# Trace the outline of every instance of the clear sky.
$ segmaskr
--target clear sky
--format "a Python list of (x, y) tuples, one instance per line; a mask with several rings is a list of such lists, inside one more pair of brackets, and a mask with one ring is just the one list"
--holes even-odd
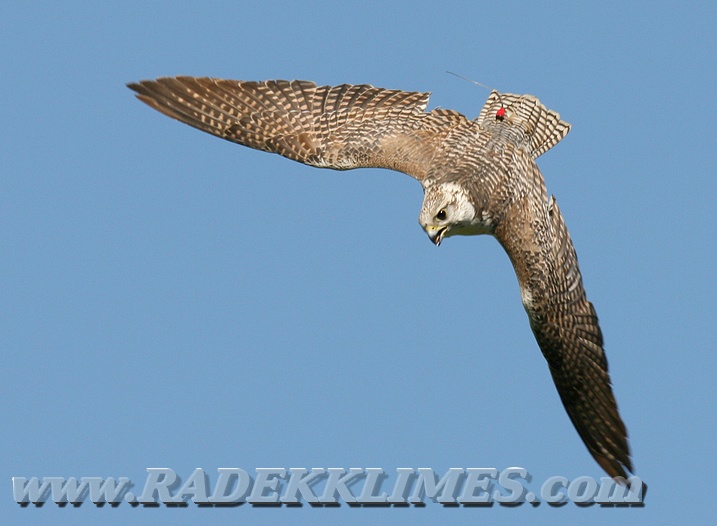
[[(0, 512), (8, 524), (191, 524), (199, 522), (349, 524), (528, 523), (577, 524), (701, 524), (714, 514), (715, 374), (715, 193), (714, 140), (717, 135), (715, 3), (559, 3), (419, 2), (4, 2), (0, 8), (0, 123), (0, 311), (2, 431), (0, 442)], [(20, 508), (12, 499), (11, 476), (126, 476), (142, 486), (146, 467), (170, 467), (186, 478), (196, 466), (214, 473), (217, 467), (433, 467), (526, 467), (537, 483), (552, 475), (603, 477), (568, 420), (526, 320), (513, 269), (498, 243), (490, 237), (450, 238), (436, 249), (416, 223), (422, 197), (421, 186), (407, 176), (380, 170), (322, 171), (224, 142), (166, 118), (136, 101), (125, 82), (181, 74), (242, 79), (301, 78), (331, 85), (347, 82), (433, 92), (429, 107), (442, 106), (476, 116), (489, 92), (444, 73), (453, 70), (502, 91), (534, 94), (574, 126), (567, 138), (538, 161), (551, 192), (556, 195), (576, 246), (587, 291), (600, 316), (616, 397), (629, 431), (636, 473), (651, 485), (644, 509), (556, 508), (445, 508), (436, 504), (410, 509), (300, 508), (167, 509), (71, 507)]]

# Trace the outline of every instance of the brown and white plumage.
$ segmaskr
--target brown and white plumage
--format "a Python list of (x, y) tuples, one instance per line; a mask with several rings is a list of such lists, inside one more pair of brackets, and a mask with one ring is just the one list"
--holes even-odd
[(632, 470), (626, 430), (618, 412), (609, 377), (602, 337), (593, 305), (587, 301), (573, 245), (555, 199), (547, 196), (545, 181), (533, 160), (559, 142), (571, 128), (556, 113), (548, 110), (533, 96), (492, 93), (477, 118), (471, 121), (456, 111), (437, 109), (426, 113), (429, 94), (377, 88), (367, 85), (318, 86), (306, 81), (247, 82), (206, 78), (173, 77), (128, 84), (140, 100), (168, 116), (229, 141), (281, 155), (312, 166), (342, 170), (363, 167), (378, 167), (401, 171), (419, 180), (425, 191), (419, 222), (435, 244), (452, 235), (494, 234), (508, 254), (519, 280), (523, 304), (537, 341), (547, 361), (564, 407), (592, 456), (611, 477), (626, 477)]

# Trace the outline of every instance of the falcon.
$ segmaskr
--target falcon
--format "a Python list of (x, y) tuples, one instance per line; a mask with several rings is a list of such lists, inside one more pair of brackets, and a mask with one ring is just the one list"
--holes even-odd
[(567, 135), (571, 126), (533, 96), (492, 92), (477, 118), (471, 120), (455, 110), (441, 109), (426, 110), (430, 94), (356, 85), (319, 86), (309, 81), (294, 80), (244, 81), (178, 76), (127, 84), (139, 100), (168, 116), (223, 139), (282, 156), (314, 167), (344, 170), (365, 167), (393, 169), (419, 180), (425, 193), (418, 221), (435, 246), (450, 236), (491, 234), (501, 243), (514, 267), (531, 328), (546, 360), (564, 408), (591, 455), (610, 476), (621, 482), (633, 471), (626, 430), (615, 401), (596, 311), (585, 294), (575, 250), (555, 197), (548, 196), (544, 179), (534, 160)]

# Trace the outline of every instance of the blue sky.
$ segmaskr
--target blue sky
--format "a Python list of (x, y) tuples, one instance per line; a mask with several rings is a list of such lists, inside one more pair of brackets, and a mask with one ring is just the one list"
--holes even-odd
[[(6, 130), (0, 145), (0, 338), (3, 343), (0, 512), (13, 524), (248, 522), (255, 524), (296, 523), (494, 523), (704, 523), (712, 513), (715, 424), (714, 207), (716, 187), (712, 141), (717, 137), (715, 7), (710, 3), (560, 4), (550, 7), (518, 2), (293, 2), (269, 4), (242, 2), (5, 2), (0, 9), (0, 118)], [(151, 111), (135, 100), (124, 83), (158, 76), (184, 74), (242, 79), (305, 78), (322, 84), (355, 83), (433, 92), (429, 107), (442, 106), (476, 117), (488, 92), (444, 73), (450, 69), (507, 92), (534, 94), (574, 126), (567, 138), (538, 161), (551, 192), (556, 195), (576, 245), (587, 292), (600, 317), (616, 396), (630, 435), (636, 473), (651, 485), (644, 509), (557, 508), (507, 508), (313, 509), (169, 509), (20, 507), (12, 501), (11, 476), (126, 476), (143, 485), (146, 467), (170, 467), (186, 478), (198, 466), (212, 473), (219, 467), (433, 467), (526, 467), (537, 482), (552, 476), (603, 476), (568, 421), (526, 320), (512, 267), (496, 241), (488, 237), (450, 238), (436, 250), (416, 223), (423, 192), (410, 177), (379, 170), (336, 172), (315, 169), (215, 139)]]

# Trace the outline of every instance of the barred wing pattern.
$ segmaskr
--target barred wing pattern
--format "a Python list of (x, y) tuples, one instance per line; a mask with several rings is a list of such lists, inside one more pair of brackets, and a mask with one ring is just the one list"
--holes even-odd
[(425, 177), (427, 168), (436, 149), (442, 146), (442, 139), (454, 126), (470, 122), (457, 112), (443, 110), (425, 111), (430, 94), (378, 88), (368, 85), (317, 86), (312, 82), (276, 80), (261, 82), (239, 81), (208, 78), (176, 77), (152, 80), (128, 85), (142, 101), (166, 115), (221, 138), (253, 148), (282, 155), (290, 159), (316, 167), (338, 169), (374, 167), (398, 170), (420, 180)]
[(627, 471), (633, 472), (625, 426), (619, 414), (608, 371), (608, 364), (603, 348), (603, 337), (593, 305), (587, 300), (575, 250), (562, 215), (553, 196), (547, 204), (534, 196), (526, 200), (525, 207), (534, 210), (523, 210), (522, 217), (534, 217), (533, 223), (526, 223), (524, 219), (507, 219), (495, 235), (509, 254), (517, 273), (525, 308), (529, 317), (531, 328), (545, 358), (564, 407), (584, 443), (595, 460), (610, 476), (627, 478)]
[[(519, 281), (524, 306), (529, 317), (531, 328), (547, 362), (563, 405), (588, 450), (602, 468), (613, 477), (627, 478), (627, 471), (633, 471), (625, 426), (619, 414), (611, 385), (601, 332), (595, 310), (586, 297), (576, 253), (563, 217), (554, 198), (548, 199), (544, 178), (533, 160), (556, 144), (568, 133), (570, 126), (560, 119), (559, 114), (546, 108), (535, 97), (528, 95), (521, 96), (492, 92), (477, 120), (502, 145), (514, 145), (514, 150), (506, 146), (502, 164), (496, 158), (493, 164), (500, 166), (497, 170), (505, 182), (499, 184), (501, 201), (507, 204), (493, 208), (503, 214), (494, 234), (509, 255)], [(496, 121), (495, 116), (498, 108), (505, 108), (503, 120)], [(477, 193), (484, 193), (485, 184), (478, 186)], [(473, 202), (479, 201), (479, 195), (473, 195)]]

